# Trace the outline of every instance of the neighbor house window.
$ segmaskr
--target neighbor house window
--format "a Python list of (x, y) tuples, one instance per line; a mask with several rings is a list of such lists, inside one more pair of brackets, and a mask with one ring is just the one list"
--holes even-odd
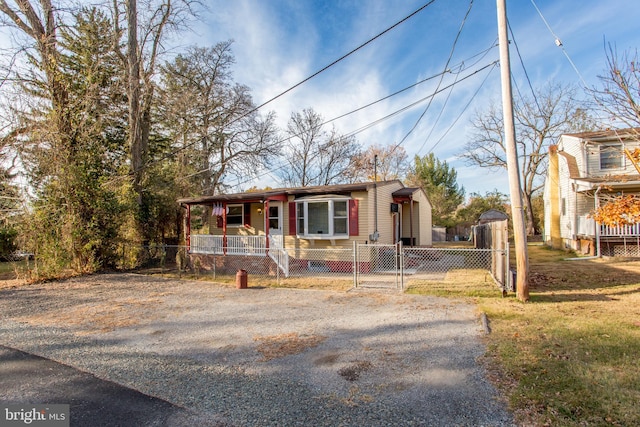
[(602, 170), (619, 169), (623, 167), (623, 147), (618, 144), (613, 145), (602, 145), (600, 148), (600, 169)]
[(303, 237), (326, 238), (349, 237), (349, 222), (348, 199), (321, 199), (319, 200), (308, 200), (296, 202), (296, 223), (297, 235)]
[(244, 211), (244, 205), (239, 204), (237, 205), (228, 205), (228, 210), (226, 218), (227, 220), (227, 225), (233, 227), (238, 227), (243, 225)]

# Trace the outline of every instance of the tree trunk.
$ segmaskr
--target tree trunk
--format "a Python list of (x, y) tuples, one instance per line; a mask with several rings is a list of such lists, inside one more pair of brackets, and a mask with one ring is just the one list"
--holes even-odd
[(525, 211), (526, 219), (525, 217), (526, 225), (526, 232), (527, 236), (531, 236), (535, 235), (535, 227), (534, 214), (530, 194), (524, 191), (522, 195), (525, 206)]
[(133, 187), (137, 197), (137, 203), (140, 208), (142, 204), (142, 173), (143, 157), (141, 117), (140, 104), (140, 67), (138, 51), (137, 28), (137, 0), (127, 0), (127, 16), (128, 32), (127, 49), (128, 83), (129, 119), (129, 139), (131, 162), (131, 172), (133, 176)]

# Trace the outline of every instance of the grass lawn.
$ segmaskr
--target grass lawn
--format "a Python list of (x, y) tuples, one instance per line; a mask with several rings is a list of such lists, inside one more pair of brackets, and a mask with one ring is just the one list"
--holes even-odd
[[(488, 349), (484, 361), (494, 382), (506, 395), (520, 425), (551, 426), (619, 425), (624, 426), (640, 426), (640, 260), (600, 259), (568, 260), (574, 254), (553, 250), (538, 244), (528, 246), (530, 265), (530, 301), (522, 304), (511, 295), (506, 298), (488, 292), (485, 284), (479, 280), (470, 280), (466, 292), (458, 287), (451, 290), (451, 295), (472, 298), (488, 316), (492, 332), (486, 337)], [(446, 296), (445, 290), (425, 287), (409, 290), (418, 293), (433, 293)]]

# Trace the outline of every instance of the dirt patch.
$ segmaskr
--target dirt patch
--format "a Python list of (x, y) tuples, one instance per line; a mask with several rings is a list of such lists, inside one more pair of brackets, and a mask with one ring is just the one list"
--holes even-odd
[(327, 337), (319, 336), (301, 336), (296, 332), (271, 336), (257, 337), (253, 340), (260, 342), (256, 350), (263, 355), (262, 361), (266, 361), (291, 355), (299, 354), (309, 348), (318, 346)]
[(361, 374), (371, 369), (373, 365), (368, 361), (357, 361), (352, 364), (348, 366), (342, 368), (338, 370), (338, 374), (348, 381), (355, 381), (359, 379)]
[(83, 330), (79, 333), (88, 334), (99, 332), (107, 332), (136, 325), (140, 323), (142, 319), (148, 318), (153, 312), (158, 313), (158, 306), (162, 304), (161, 300), (156, 298), (140, 299), (129, 298), (106, 303), (105, 302), (72, 307), (62, 312), (49, 312), (20, 317), (18, 320), (33, 324), (44, 325), (73, 326)]

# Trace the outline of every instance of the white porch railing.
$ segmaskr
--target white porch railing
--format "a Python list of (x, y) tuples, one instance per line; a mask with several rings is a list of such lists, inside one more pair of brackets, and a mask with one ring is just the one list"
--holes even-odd
[(284, 240), (282, 235), (269, 235), (270, 248), (268, 254), (270, 258), (274, 261), (280, 270), (284, 273), (285, 277), (289, 277), (289, 255), (285, 249), (284, 251)]
[[(605, 238), (610, 237), (617, 237), (621, 238), (626, 237), (640, 237), (640, 224), (616, 226), (608, 226), (599, 224), (600, 236)], [(577, 235), (586, 236), (595, 236), (596, 225), (595, 221), (587, 216), (578, 216), (576, 226)]]
[(640, 237), (640, 224), (636, 224), (630, 225), (624, 225), (612, 227), (603, 225), (600, 226), (600, 237)]
[(265, 236), (226, 236), (226, 253), (223, 236), (205, 235), (191, 235), (190, 248), (190, 252), (196, 254), (218, 254), (241, 255), (266, 256), (266, 240)]
[(270, 248), (267, 253), (266, 242), (266, 236), (226, 236), (226, 252), (224, 243), (223, 236), (213, 235), (198, 235), (190, 235), (190, 252), (194, 254), (231, 255), (260, 256), (264, 256), (268, 255), (277, 265), (287, 278), (289, 274), (289, 255), (283, 248), (283, 235), (269, 235)]

